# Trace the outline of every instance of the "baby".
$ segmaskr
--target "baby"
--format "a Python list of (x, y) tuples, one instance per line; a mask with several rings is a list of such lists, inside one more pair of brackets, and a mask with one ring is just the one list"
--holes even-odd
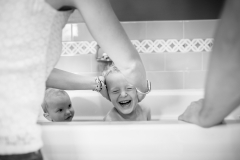
[(110, 100), (114, 106), (107, 114), (104, 119), (106, 121), (144, 121), (151, 120), (151, 114), (150, 109), (143, 107), (138, 104), (137, 92), (135, 87), (130, 84), (116, 67), (113, 63), (112, 64), (108, 66), (106, 70), (102, 73), (105, 78), (107, 87)]
[(74, 109), (72, 106), (71, 101), (69, 95), (65, 91), (57, 89), (52, 88), (48, 88), (45, 92), (45, 96), (44, 100), (42, 104), (42, 108), (44, 112), (43, 116), (50, 121), (56, 121), (54, 122), (65, 121), (72, 121), (72, 119), (74, 115)]

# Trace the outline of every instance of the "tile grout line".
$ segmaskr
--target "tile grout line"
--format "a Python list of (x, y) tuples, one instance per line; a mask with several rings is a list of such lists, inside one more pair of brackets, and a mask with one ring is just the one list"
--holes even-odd
[(72, 39), (73, 36), (73, 34), (72, 23), (71, 25), (71, 41), (73, 41), (73, 37)]
[(183, 89), (185, 89), (185, 72), (183, 72)]
[(93, 71), (93, 58), (94, 54), (92, 54), (90, 59), (91, 71), (92, 73)]
[(167, 71), (166, 66), (167, 65), (166, 62), (167, 64), (166, 57), (166, 53), (164, 53), (164, 71)]
[(184, 29), (185, 31), (185, 24), (184, 26), (185, 22), (184, 20), (183, 22), (183, 39), (185, 39), (185, 35), (184, 37), (185, 34)]
[(147, 37), (148, 33), (147, 30), (148, 32), (148, 23), (146, 21), (145, 24), (146, 22), (145, 27), (145, 39), (147, 39), (148, 35)]

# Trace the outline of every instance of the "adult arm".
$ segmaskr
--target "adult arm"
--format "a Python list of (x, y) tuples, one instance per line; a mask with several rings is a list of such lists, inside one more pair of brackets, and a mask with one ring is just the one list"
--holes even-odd
[[(87, 25), (90, 32), (95, 39), (103, 49), (109, 56), (114, 62), (115, 64), (123, 74), (127, 80), (142, 92), (147, 92), (146, 74), (144, 66), (141, 60), (140, 56), (132, 44), (112, 9), (111, 5), (108, 0), (70, 0), (72, 6), (76, 7), (81, 13)], [(141, 97), (144, 98), (144, 96)]]
[(189, 108), (180, 116), (180, 120), (186, 121), (187, 122), (194, 123), (203, 127), (210, 127), (218, 124), (222, 122), (226, 116), (232, 112), (235, 108), (239, 106), (240, 102), (240, 0), (228, 0), (225, 5), (220, 22), (216, 31), (215, 40), (213, 48), (210, 59), (209, 68), (206, 82), (205, 93), (205, 97), (203, 103), (204, 104), (197, 108)]
[(54, 68), (48, 78), (46, 82), (46, 85), (47, 87), (56, 88), (64, 90), (91, 90), (95, 88), (96, 86), (95, 78), (93, 77), (83, 76), (64, 71), (56, 68)]
[[(95, 80), (96, 77), (84, 76), (79, 75), (68, 72), (55, 68), (54, 68), (48, 78), (46, 82), (46, 87), (56, 88), (64, 90), (92, 90), (96, 88), (97, 84)], [(101, 95), (107, 99), (109, 100), (109, 99), (106, 87), (104, 86), (102, 86)], [(104, 77), (101, 76), (100, 78), (104, 81)]]

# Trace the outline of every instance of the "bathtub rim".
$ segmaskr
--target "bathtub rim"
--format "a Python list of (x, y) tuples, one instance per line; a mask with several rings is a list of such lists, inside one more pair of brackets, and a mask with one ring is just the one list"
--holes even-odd
[[(82, 126), (91, 125), (188, 125), (200, 127), (200, 126), (190, 123), (182, 121), (176, 120), (168, 120), (164, 119), (166, 120), (162, 120), (144, 121), (86, 121), (62, 122), (36, 122), (41, 126), (56, 126), (54, 125), (63, 126), (69, 126), (84, 125)], [(240, 125), (240, 120), (232, 119), (226, 119), (220, 124), (212, 127), (210, 128), (217, 127), (225, 127), (231, 125)]]

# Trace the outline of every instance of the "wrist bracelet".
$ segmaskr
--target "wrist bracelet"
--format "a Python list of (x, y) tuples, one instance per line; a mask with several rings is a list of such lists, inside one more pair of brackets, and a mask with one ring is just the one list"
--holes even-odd
[(96, 84), (97, 84), (96, 88), (93, 89), (93, 91), (95, 91), (100, 92), (102, 89), (102, 83), (100, 79), (98, 78), (100, 77), (96, 77), (95, 80)]
[(141, 94), (145, 94), (145, 95), (149, 93), (151, 90), (151, 83), (148, 79), (147, 81), (147, 85), (148, 91), (144, 93), (139, 90), (136, 88), (137, 92), (139, 92)]

